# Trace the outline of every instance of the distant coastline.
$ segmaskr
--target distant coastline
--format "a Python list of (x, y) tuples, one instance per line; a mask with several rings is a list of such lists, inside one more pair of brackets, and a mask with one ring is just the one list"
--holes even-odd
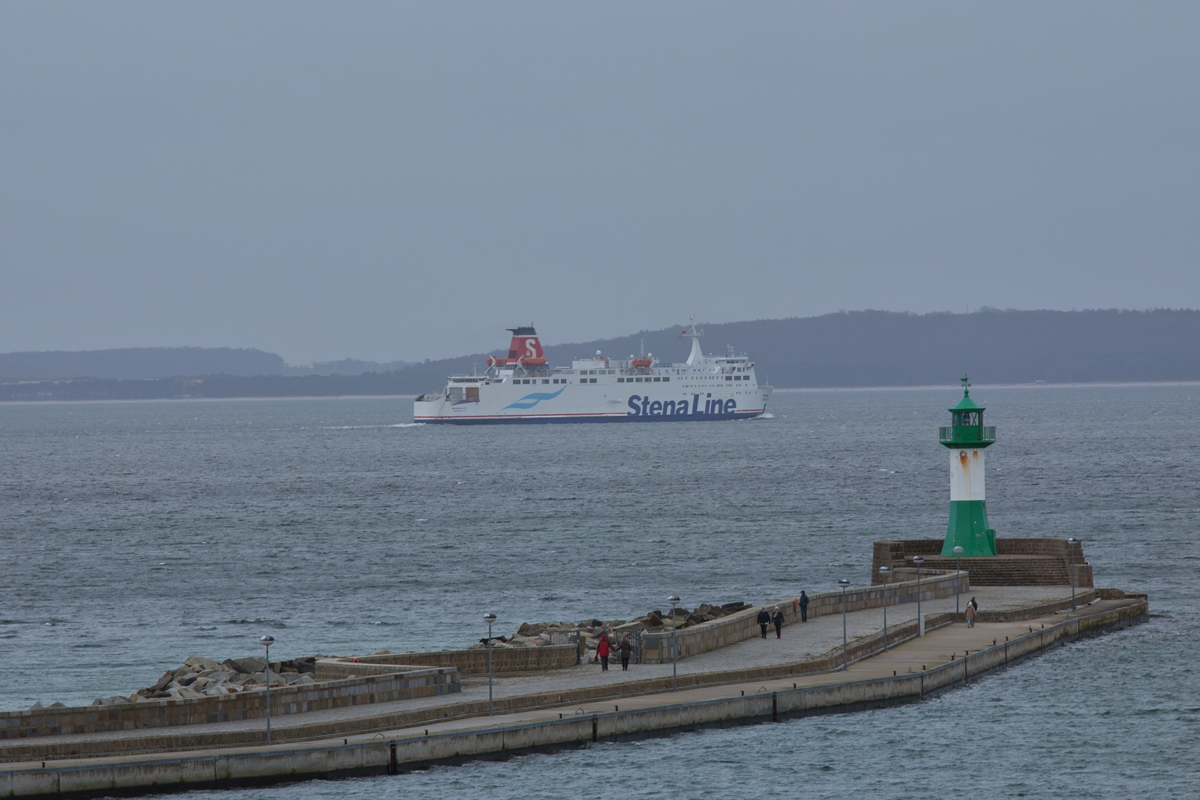
[[(0, 404), (109, 403), (205, 402), (219, 400), (259, 401), (274, 400), (379, 399), (413, 400), (419, 393), (411, 392), (387, 393), (300, 394), (231, 395), (209, 396), (192, 395), (163, 397), (33, 398), (10, 398), (4, 394), (4, 385), (0, 383)], [(1185, 381), (1157, 381), (1093, 382), (1025, 384), (972, 384), (975, 389), (1068, 389), (1173, 386), (1200, 386), (1200, 380)], [(904, 386), (795, 387), (787, 388), (775, 388), (774, 392), (791, 393), (916, 391), (941, 390), (959, 387), (957, 383)]]
[[(704, 350), (754, 353), (759, 376), (778, 389), (816, 390), (914, 388), (950, 385), (966, 372), (978, 385), (1043, 387), (1085, 385), (1180, 384), (1200, 381), (1200, 311), (1163, 309), (1148, 311), (1000, 311), (986, 308), (969, 314), (912, 314), (877, 311), (846, 312), (815, 317), (705, 325)], [(480, 370), (489, 352), (418, 363), (392, 362), (386, 365), (349, 359), (322, 364), (329, 374), (295, 374), (317, 368), (287, 367), (280, 356), (255, 350), (187, 348), (144, 348), (119, 351), (0, 354), (0, 402), (387, 396), (410, 396), (441, 389), (447, 376)], [(644, 350), (670, 359), (682, 350), (677, 326), (610, 339), (545, 347), (552, 364), (600, 351), (619, 357)], [(256, 366), (271, 374), (251, 374)]]

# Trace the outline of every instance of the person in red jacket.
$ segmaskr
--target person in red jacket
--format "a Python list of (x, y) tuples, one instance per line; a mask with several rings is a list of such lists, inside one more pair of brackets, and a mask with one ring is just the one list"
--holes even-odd
[(601, 634), (597, 649), (597, 654), (600, 659), (602, 671), (608, 671), (608, 663), (611, 650), (606, 634)]

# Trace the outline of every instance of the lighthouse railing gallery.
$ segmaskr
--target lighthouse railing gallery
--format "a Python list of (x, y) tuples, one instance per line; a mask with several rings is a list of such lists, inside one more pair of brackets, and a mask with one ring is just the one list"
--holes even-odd
[(988, 443), (995, 443), (996, 439), (995, 426), (956, 426), (952, 427), (939, 427), (939, 439), (941, 444), (961, 444), (966, 445)]

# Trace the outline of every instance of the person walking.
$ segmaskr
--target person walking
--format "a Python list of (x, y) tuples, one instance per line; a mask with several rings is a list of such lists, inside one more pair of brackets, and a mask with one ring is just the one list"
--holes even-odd
[(772, 620), (776, 631), (777, 639), (781, 639), (781, 630), (785, 620), (784, 615), (780, 607), (776, 606), (774, 610), (774, 614)]
[(764, 606), (757, 615), (757, 623), (759, 624), (761, 632), (761, 636), (764, 641), (767, 637), (767, 630), (771, 620), (770, 615)]
[(802, 623), (807, 621), (807, 611), (809, 603), (809, 599), (804, 591), (802, 590), (799, 600), (799, 605)]
[(597, 649), (597, 654), (600, 659), (602, 671), (608, 671), (608, 663), (611, 650), (606, 634), (601, 634)]
[(973, 628), (976, 617), (976, 608), (970, 601), (967, 605), (965, 612), (965, 617), (968, 628)]
[(619, 651), (622, 667), (622, 671), (628, 671), (628, 667), (632, 651), (632, 646), (627, 636), (624, 636), (619, 646)]

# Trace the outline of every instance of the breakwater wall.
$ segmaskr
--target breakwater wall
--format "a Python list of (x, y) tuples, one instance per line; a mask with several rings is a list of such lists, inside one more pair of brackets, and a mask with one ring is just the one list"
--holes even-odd
[[(415, 665), (454, 668), (462, 675), (488, 674), (488, 651), (484, 648), (476, 649), (431, 651), (425, 652), (357, 656), (357, 662), (351, 662), (347, 659), (325, 659), (317, 662), (317, 676), (340, 674), (349, 675), (360, 674), (379, 667), (394, 672), (398, 667), (405, 668)], [(495, 674), (507, 674), (566, 668), (576, 665), (577, 648), (575, 644), (562, 645), (546, 645), (538, 647), (509, 647), (497, 646), (492, 648), (492, 669)]]
[[(809, 595), (808, 615), (812, 617), (842, 613), (843, 596), (847, 612), (917, 601), (918, 593), (923, 601), (953, 596), (957, 592), (969, 592), (971, 579), (967, 571), (923, 570), (919, 587), (913, 569), (910, 581), (906, 570), (903, 574), (904, 580), (878, 586), (850, 588), (843, 594), (840, 590)], [(756, 618), (762, 606), (755, 606), (745, 611), (675, 632), (642, 633), (642, 663), (666, 663), (673, 659), (673, 647), (677, 647), (679, 659), (716, 650), (760, 635)], [(786, 626), (801, 620), (797, 597), (788, 599), (767, 605), (769, 612), (777, 605), (784, 614)]]
[(664, 704), (647, 708), (580, 715), (532, 723), (371, 741), (285, 749), (229, 751), (213, 755), (61, 765), (0, 771), (0, 797), (91, 796), (205, 788), (369, 774), (396, 774), (437, 764), (586, 745), (594, 742), (632, 739), (706, 727), (774, 721), (807, 716), (882, 707), (916, 701), (966, 683), (993, 671), (1061, 644), (1141, 622), (1148, 617), (1148, 603), (1144, 596), (1129, 596), (1129, 602), (1106, 611), (1081, 615), (920, 672), (891, 677), (773, 691), (687, 703)]
[[(38, 709), (0, 713), (0, 740), (20, 739), (169, 727), (250, 719), (266, 719), (266, 691), (251, 691), (200, 698), (148, 700), (141, 702), (109, 705)], [(271, 717), (277, 717), (333, 708), (455, 693), (461, 690), (460, 677), (453, 668), (425, 667), (401, 672), (393, 666), (387, 674), (362, 676), (299, 686), (281, 686), (271, 688)]]
[[(165, 731), (149, 731), (137, 737), (92, 739), (87, 741), (63, 741), (49, 736), (0, 743), (0, 762), (27, 761), (60, 758), (160, 753), (257, 744), (263, 742), (264, 730), (200, 732), (181, 727)], [(305, 722), (301, 720), (277, 721), (272, 740), (279, 743), (295, 743), (324, 738), (358, 735), (487, 714), (487, 701), (460, 701), (434, 707), (380, 713), (368, 717), (332, 722)], [(569, 704), (657, 693), (671, 690), (672, 678), (662, 677), (549, 692), (533, 693), (495, 698), (496, 713), (518, 712)], [(763, 680), (833, 671), (841, 667), (843, 655), (840, 645), (819, 656), (796, 663), (678, 675), (678, 687), (685, 688)], [(980, 621), (1003, 622), (1035, 618), (1070, 609), (1070, 599), (1017, 609), (980, 612)], [(881, 631), (849, 642), (848, 657), (851, 663), (883, 651), (885, 634)], [(917, 637), (917, 621), (891, 625), (886, 634), (890, 647)], [(1116, 600), (1127, 597), (1121, 590), (1103, 589), (1080, 592), (1076, 601), (1082, 606), (1098, 598)], [(926, 631), (936, 630), (955, 621), (952, 611), (926, 615)]]

